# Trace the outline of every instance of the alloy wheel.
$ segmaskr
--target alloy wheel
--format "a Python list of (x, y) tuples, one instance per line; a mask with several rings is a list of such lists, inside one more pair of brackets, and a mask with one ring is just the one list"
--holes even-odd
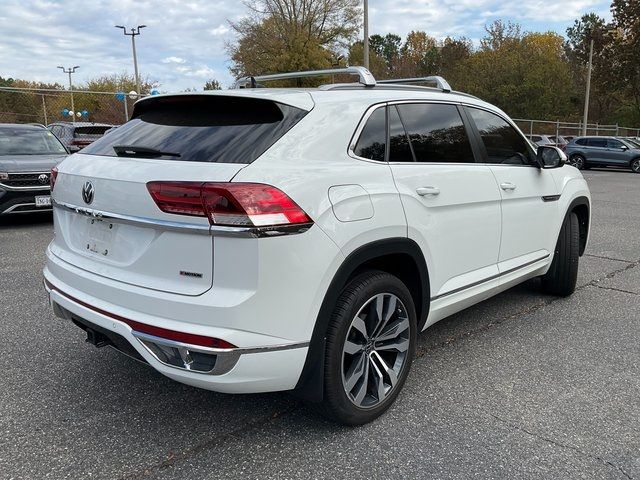
[(636, 173), (640, 173), (640, 159), (637, 159), (633, 161), (631, 165), (632, 171)]
[(571, 157), (569, 161), (570, 165), (581, 170), (582, 169), (584, 168), (584, 158), (578, 155), (577, 156)]
[(361, 408), (372, 408), (377, 406), (387, 398), (396, 385), (406, 364), (410, 343), (410, 330), (411, 326), (406, 308), (396, 295), (389, 293), (381, 293), (368, 300), (360, 309), (349, 326), (343, 347), (342, 360), (342, 378), (344, 390), (352, 403)]

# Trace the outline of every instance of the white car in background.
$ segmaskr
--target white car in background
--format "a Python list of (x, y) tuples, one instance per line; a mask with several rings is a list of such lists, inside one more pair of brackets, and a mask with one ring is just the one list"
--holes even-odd
[(390, 406), (405, 383), (415, 351), (417, 335), (435, 322), (531, 278), (540, 276), (546, 293), (565, 296), (574, 292), (579, 258), (587, 244), (590, 219), (590, 192), (579, 170), (564, 164), (565, 157), (556, 147), (533, 148), (505, 113), (475, 97), (452, 91), (444, 79), (430, 76), (437, 88), (413, 86), (407, 81), (377, 82), (365, 68), (353, 67), (327, 74), (356, 74), (359, 83), (330, 85), (314, 89), (249, 88), (269, 80), (318, 75), (318, 71), (242, 79), (240, 89), (147, 97), (135, 104), (132, 120), (63, 161), (56, 171), (54, 191), (55, 237), (48, 248), (44, 279), (55, 314), (80, 326), (94, 345), (115, 347), (176, 381), (220, 392), (242, 393), (290, 390), (319, 406), (322, 412), (341, 423), (360, 424), (376, 418)]

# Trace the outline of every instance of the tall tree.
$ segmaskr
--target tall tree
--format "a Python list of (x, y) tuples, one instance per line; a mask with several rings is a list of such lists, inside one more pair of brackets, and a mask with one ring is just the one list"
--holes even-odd
[(583, 108), (585, 96), (587, 69), (589, 59), (590, 41), (594, 40), (593, 67), (592, 71), (590, 109), (590, 121), (613, 121), (617, 103), (616, 98), (618, 94), (615, 85), (618, 81), (611, 73), (614, 56), (614, 49), (611, 36), (607, 34), (607, 26), (605, 20), (594, 13), (589, 13), (576, 20), (573, 25), (567, 29), (567, 37), (564, 48), (570, 67), (574, 90), (572, 101), (579, 111)]
[(441, 62), (441, 56), (440, 47), (435, 38), (430, 36), (425, 31), (411, 31), (407, 36), (404, 44), (401, 49), (401, 60), (399, 68), (401, 76), (408, 76), (406, 77), (432, 75), (440, 72)]
[(464, 37), (458, 39), (454, 39), (447, 37), (443, 42), (440, 51), (441, 68), (439, 73), (455, 88), (460, 90), (464, 90), (468, 89), (468, 62), (474, 51), (472, 42), (468, 39)]
[(563, 51), (563, 38), (555, 33), (531, 33), (523, 34), (517, 25), (505, 26), (499, 22), (487, 28), (488, 36), (483, 39), (481, 49), (472, 56), (467, 63), (467, 83), (466, 90), (504, 109), (512, 116), (522, 118), (544, 118), (559, 119), (575, 114), (575, 109), (570, 102), (571, 81), (569, 69)]
[(622, 100), (623, 106), (621, 115), (627, 121), (640, 125), (640, 2), (636, 0), (613, 0), (612, 5), (615, 53), (616, 65), (615, 74), (621, 82), (621, 89), (624, 95)]
[(233, 62), (230, 71), (237, 76), (253, 74), (325, 68), (330, 67), (342, 48), (346, 47), (358, 31), (360, 24), (359, 0), (248, 0), (246, 4), (252, 12), (249, 16), (231, 25), (238, 35), (237, 43), (227, 46)]
[(209, 79), (205, 84), (203, 88), (203, 90), (220, 90), (222, 89), (220, 84), (217, 80), (213, 79)]

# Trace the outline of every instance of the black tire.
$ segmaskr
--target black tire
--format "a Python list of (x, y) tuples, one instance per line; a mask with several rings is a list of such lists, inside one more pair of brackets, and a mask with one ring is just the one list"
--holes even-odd
[[(414, 302), (408, 289), (398, 278), (385, 272), (370, 270), (359, 275), (349, 282), (342, 292), (337, 302), (328, 326), (326, 341), (324, 379), (324, 397), (322, 403), (315, 405), (321, 414), (334, 421), (347, 425), (360, 425), (372, 421), (386, 411), (395, 400), (401, 390), (408, 375), (415, 353), (417, 323)], [(382, 294), (393, 296), (400, 300), (401, 304), (395, 303), (392, 309), (388, 300), (384, 307), (395, 313), (402, 312), (396, 318), (401, 318), (405, 326), (408, 317), (409, 327), (404, 332), (408, 340), (408, 347), (404, 354), (401, 366), (395, 384), (391, 386), (383, 400), (366, 408), (356, 405), (355, 400), (351, 398), (343, 379), (343, 370), (349, 357), (345, 357), (344, 349), (349, 335), (353, 335), (353, 322), (359, 312), (368, 321), (369, 314), (363, 310), (376, 296)], [(370, 360), (374, 354), (362, 351), (355, 355), (361, 355), (368, 368), (374, 361)], [(375, 383), (366, 383), (371, 386), (363, 389), (373, 393), (366, 398), (375, 399)], [(359, 381), (371, 378), (366, 372)], [(376, 375), (372, 366), (371, 368), (372, 375)]]
[(562, 226), (555, 250), (552, 264), (549, 270), (542, 278), (542, 284), (543, 290), (547, 293), (564, 297), (571, 295), (575, 290), (577, 278), (579, 259), (579, 224), (577, 215), (572, 211), (566, 218)]
[(571, 156), (569, 160), (570, 165), (580, 170), (584, 170), (585, 169), (587, 164), (586, 161), (585, 157), (579, 154), (578, 154)]
[(630, 166), (631, 170), (635, 173), (640, 174), (640, 158), (636, 158), (630, 162)]

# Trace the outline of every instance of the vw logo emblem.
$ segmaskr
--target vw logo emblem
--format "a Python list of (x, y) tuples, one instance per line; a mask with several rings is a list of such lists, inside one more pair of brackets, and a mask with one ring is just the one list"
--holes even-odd
[(38, 180), (40, 184), (44, 185), (48, 183), (49, 183), (49, 176), (46, 174), (41, 174), (38, 176)]
[(94, 196), (94, 188), (91, 182), (87, 181), (88, 182), (85, 182), (82, 188), (82, 197), (85, 203), (87, 204), (91, 204), (93, 200)]

